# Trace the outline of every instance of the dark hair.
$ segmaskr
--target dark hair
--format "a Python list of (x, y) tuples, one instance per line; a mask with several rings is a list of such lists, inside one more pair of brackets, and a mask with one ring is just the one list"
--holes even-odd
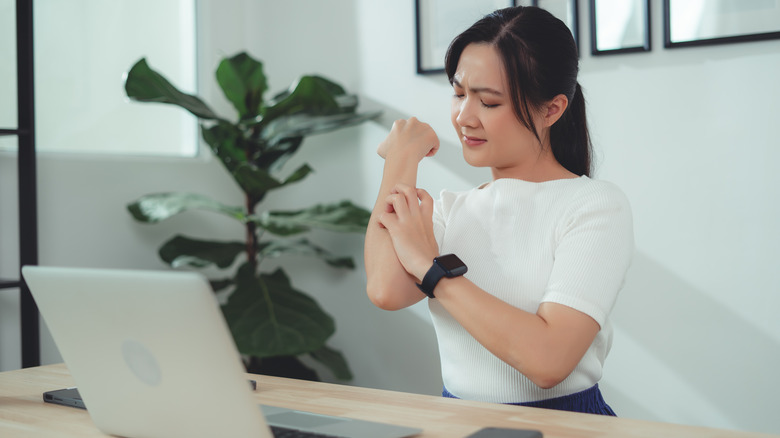
[(577, 80), (579, 58), (572, 34), (564, 23), (542, 8), (517, 6), (498, 10), (484, 17), (454, 39), (448, 49), (445, 61), (445, 70), (452, 83), (461, 54), (467, 45), (474, 43), (486, 43), (496, 48), (502, 59), (509, 84), (512, 104), (519, 121), (531, 131), (541, 143), (541, 139), (531, 116), (531, 109), (539, 108), (559, 94), (565, 95), (569, 101), (563, 116), (550, 128), (550, 142), (552, 151), (557, 161), (572, 173), (589, 176), (591, 171), (591, 143), (587, 125), (584, 96)]

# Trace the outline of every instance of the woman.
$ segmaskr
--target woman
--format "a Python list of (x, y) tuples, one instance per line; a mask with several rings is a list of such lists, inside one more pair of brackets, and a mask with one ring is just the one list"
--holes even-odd
[(377, 151), (385, 160), (383, 178), (366, 236), (365, 257), (368, 296), (376, 306), (389, 310), (405, 308), (427, 297), (439, 343), (445, 396), (610, 415), (615, 414), (603, 399), (597, 385), (613, 337), (608, 317), (623, 282), (633, 250), (633, 234), (630, 207), (623, 193), (614, 185), (589, 178), (591, 146), (585, 116), (585, 102), (577, 80), (578, 57), (573, 39), (565, 24), (540, 8), (514, 7), (492, 12), (453, 40), (444, 63), (453, 89), (452, 122), (461, 142), (466, 163), (491, 169), (492, 181), (464, 193), (442, 192), (436, 203), (426, 191), (416, 188), (418, 162), (438, 151), (438, 137), (428, 125), (413, 119), (397, 121)]

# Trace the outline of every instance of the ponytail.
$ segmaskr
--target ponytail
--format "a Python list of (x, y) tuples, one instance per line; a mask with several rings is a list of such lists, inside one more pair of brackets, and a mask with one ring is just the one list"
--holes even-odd
[(584, 96), (580, 84), (576, 83), (574, 94), (569, 100), (568, 106), (561, 118), (550, 128), (550, 142), (552, 151), (557, 161), (569, 171), (578, 175), (590, 176), (592, 164), (591, 160), (592, 148), (587, 122)]

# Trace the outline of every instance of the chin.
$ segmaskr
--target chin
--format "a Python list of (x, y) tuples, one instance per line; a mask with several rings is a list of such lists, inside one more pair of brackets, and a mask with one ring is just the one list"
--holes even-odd
[(490, 163), (486, 162), (485, 158), (480, 156), (481, 154), (475, 152), (470, 150), (468, 146), (462, 146), (463, 150), (463, 157), (465, 162), (471, 166), (476, 167), (490, 167)]

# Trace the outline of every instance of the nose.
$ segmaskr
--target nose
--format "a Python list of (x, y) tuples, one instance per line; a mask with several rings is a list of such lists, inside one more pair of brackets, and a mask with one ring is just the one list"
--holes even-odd
[(457, 100), (453, 103), (454, 121), (461, 127), (466, 127), (473, 128), (479, 125), (479, 121), (474, 109), (473, 100), (466, 97), (464, 98)]

